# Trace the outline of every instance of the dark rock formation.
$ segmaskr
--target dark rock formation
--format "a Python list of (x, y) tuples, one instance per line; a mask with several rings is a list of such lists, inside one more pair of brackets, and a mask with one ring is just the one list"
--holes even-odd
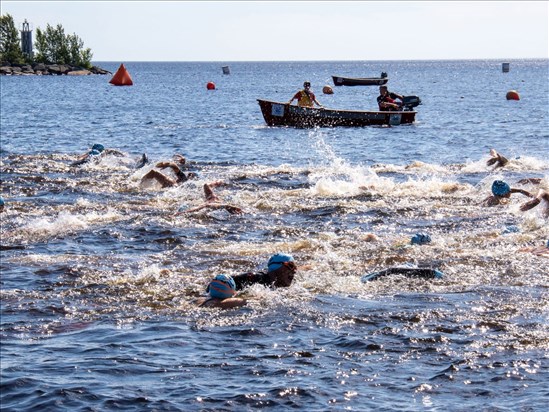
[(42, 63), (26, 64), (11, 64), (8, 62), (0, 62), (0, 75), (76, 75), (105, 74), (113, 74), (109, 71), (92, 65), (92, 68), (88, 69), (76, 66), (57, 64), (46, 64)]

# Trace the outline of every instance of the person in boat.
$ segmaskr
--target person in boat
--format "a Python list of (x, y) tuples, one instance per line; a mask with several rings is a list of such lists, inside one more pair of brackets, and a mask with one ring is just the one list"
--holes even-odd
[(144, 175), (141, 179), (140, 185), (143, 186), (149, 181), (154, 180), (161, 184), (161, 188), (172, 187), (197, 177), (197, 174), (193, 172), (184, 173), (183, 170), (186, 166), (186, 158), (179, 154), (173, 155), (173, 161), (169, 162), (159, 162), (154, 166), (159, 169), (171, 169), (175, 177), (171, 177), (160, 171), (155, 169), (152, 169)]
[(211, 209), (215, 210), (220, 209), (224, 209), (231, 214), (242, 214), (243, 210), (239, 207), (222, 202), (220, 198), (213, 192), (213, 188), (225, 184), (221, 181), (217, 181), (210, 183), (204, 184), (203, 188), (205, 197), (205, 203), (199, 206), (189, 209), (179, 211), (175, 214), (186, 214), (195, 212), (199, 211), (203, 209)]
[(537, 206), (541, 203), (543, 204), (542, 213), (543, 217), (549, 217), (549, 193), (542, 189), (540, 189), (535, 197), (531, 200), (521, 205), (520, 208), (521, 211), (527, 211)]
[(487, 207), (491, 206), (495, 206), (501, 204), (504, 199), (509, 199), (512, 193), (516, 193), (521, 194), (528, 197), (534, 197), (531, 193), (522, 189), (511, 188), (507, 183), (501, 180), (495, 180), (492, 185), (491, 189), (492, 195), (483, 200), (482, 205)]
[[(92, 146), (90, 150), (82, 155), (75, 161), (70, 166), (79, 166), (86, 163), (91, 162), (99, 162), (103, 156), (128, 157), (127, 154), (119, 150), (106, 148), (101, 144), (96, 143)], [(138, 169), (142, 167), (148, 163), (148, 156), (144, 153), (138, 160), (136, 163), (135, 168)]]
[(293, 101), (296, 100), (299, 107), (314, 107), (314, 103), (315, 104), (322, 108), (323, 107), (317, 100), (314, 94), (310, 89), (312, 84), (308, 81), (305, 81), (303, 85), (304, 88), (296, 93), (288, 103), (288, 104), (292, 104)]
[[(382, 85), (379, 89), (380, 94), (377, 98), (378, 105), (380, 111), (397, 111), (402, 109), (403, 96), (392, 92), (389, 92), (387, 86)], [(399, 103), (397, 99), (401, 101)]]
[(277, 253), (270, 258), (267, 264), (267, 271), (243, 273), (232, 277), (225, 275), (218, 275), (209, 284), (207, 290), (210, 296), (197, 299), (195, 302), (198, 306), (205, 307), (232, 308), (242, 306), (247, 303), (246, 299), (233, 297), (237, 292), (255, 284), (259, 284), (269, 288), (288, 287), (292, 284), (295, 274), (298, 268), (292, 255)]

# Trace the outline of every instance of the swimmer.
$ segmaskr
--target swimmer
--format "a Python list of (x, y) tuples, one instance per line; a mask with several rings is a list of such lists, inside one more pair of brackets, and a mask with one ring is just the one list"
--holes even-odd
[(291, 255), (277, 253), (270, 258), (267, 264), (267, 271), (244, 273), (233, 277), (226, 275), (217, 275), (209, 284), (207, 290), (210, 296), (197, 299), (194, 303), (201, 307), (216, 307), (225, 309), (243, 306), (247, 304), (246, 300), (242, 298), (235, 298), (234, 296), (237, 292), (255, 284), (259, 284), (268, 287), (274, 288), (291, 286), (293, 280), (297, 269), (294, 259)]
[(496, 169), (500, 167), (503, 167), (508, 164), (509, 160), (500, 154), (494, 149), (490, 149), (490, 154), (491, 158), (486, 162), (487, 166), (495, 165), (494, 169)]
[(255, 273), (252, 272), (240, 274), (233, 277), (236, 286), (236, 290), (241, 290), (255, 284), (260, 284), (267, 287), (272, 287), (276, 288), (281, 287), (290, 287), (298, 268), (292, 255), (277, 253), (270, 258), (267, 264), (267, 272), (263, 271)]
[(376, 272), (365, 275), (360, 278), (363, 283), (370, 281), (376, 280), (382, 277), (390, 275), (401, 275), (407, 277), (415, 278), (432, 279), (440, 279), (444, 276), (442, 272), (436, 269), (430, 268), (399, 267), (392, 267)]
[(520, 252), (528, 252), (538, 256), (544, 257), (548, 257), (549, 259), (549, 241), (548, 239), (545, 246), (529, 247), (519, 249)]
[(71, 162), (71, 166), (79, 166), (83, 164), (87, 163), (91, 161), (98, 161), (100, 156), (104, 152), (105, 148), (102, 144), (95, 144), (91, 147), (90, 151), (80, 156), (77, 160), (72, 163)]
[(197, 173), (191, 172), (185, 174), (182, 169), (186, 166), (186, 159), (181, 155), (178, 154), (173, 156), (174, 162), (158, 162), (154, 167), (161, 169), (165, 169), (169, 168), (175, 173), (175, 178), (172, 178), (157, 170), (153, 169), (146, 173), (141, 179), (140, 186), (144, 185), (148, 180), (155, 180), (160, 183), (162, 188), (171, 187), (197, 177)]
[[(75, 161), (70, 166), (79, 166), (88, 162), (93, 161), (98, 162), (103, 156), (125, 157), (129, 156), (125, 153), (116, 149), (110, 149), (106, 148), (101, 144), (94, 144), (90, 150), (90, 151), (82, 155)], [(138, 169), (142, 167), (149, 162), (146, 154), (144, 153), (138, 160), (136, 163), (135, 168)]]
[(175, 214), (183, 214), (195, 212), (204, 209), (211, 209), (215, 210), (220, 209), (224, 209), (231, 214), (242, 214), (243, 210), (239, 207), (224, 203), (222, 203), (220, 198), (215, 195), (212, 188), (225, 184), (222, 181), (212, 182), (203, 186), (206, 202), (201, 205), (194, 208), (189, 209), (178, 212)]
[(521, 179), (516, 183), (524, 185), (529, 184), (537, 185), (541, 184), (541, 183), (543, 179), (541, 178), (523, 178), (525, 179)]
[(542, 189), (540, 189), (535, 197), (531, 200), (521, 205), (520, 208), (521, 211), (527, 211), (537, 206), (543, 202), (542, 212), (541, 212), (544, 217), (549, 217), (549, 193)]
[(524, 190), (520, 189), (511, 188), (505, 181), (497, 180), (493, 182), (491, 189), (493, 195), (488, 197), (482, 201), (482, 205), (487, 207), (499, 205), (503, 199), (507, 199), (510, 198), (511, 194), (516, 193), (522, 194), (529, 197), (534, 197), (532, 194)]
[(246, 305), (246, 300), (241, 298), (235, 298), (236, 290), (236, 286), (232, 277), (224, 274), (219, 274), (209, 284), (206, 290), (209, 296), (200, 298), (195, 300), (194, 303), (200, 307), (214, 307), (224, 309), (228, 309)]
[(4, 210), (5, 206), (5, 202), (3, 198), (1, 196), (0, 198), (0, 212), (1, 214)]

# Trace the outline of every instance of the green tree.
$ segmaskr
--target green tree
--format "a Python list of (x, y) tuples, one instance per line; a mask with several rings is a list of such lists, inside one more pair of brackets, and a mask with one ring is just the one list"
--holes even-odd
[(89, 48), (85, 48), (82, 40), (75, 34), (69, 35), (65, 35), (63, 26), (59, 24), (54, 28), (48, 24), (44, 32), (37, 27), (35, 44), (36, 52), (36, 60), (45, 63), (67, 64), (85, 67), (91, 67), (92, 52)]
[(12, 63), (23, 63), (25, 60), (22, 53), (19, 32), (15, 26), (12, 16), (7, 14), (0, 17), (0, 60)]

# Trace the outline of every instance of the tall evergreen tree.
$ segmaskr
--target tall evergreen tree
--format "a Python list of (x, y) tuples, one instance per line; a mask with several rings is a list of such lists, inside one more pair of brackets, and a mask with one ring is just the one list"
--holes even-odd
[(70, 35), (65, 35), (63, 26), (59, 24), (55, 27), (51, 27), (48, 23), (44, 32), (37, 27), (35, 44), (36, 52), (36, 60), (40, 62), (46, 63), (67, 64), (91, 68), (91, 60), (92, 56), (91, 49), (85, 48), (83, 42), (76, 34)]
[(0, 60), (18, 64), (19, 63), (23, 63), (25, 59), (22, 52), (19, 32), (15, 26), (12, 16), (8, 14), (0, 16)]

